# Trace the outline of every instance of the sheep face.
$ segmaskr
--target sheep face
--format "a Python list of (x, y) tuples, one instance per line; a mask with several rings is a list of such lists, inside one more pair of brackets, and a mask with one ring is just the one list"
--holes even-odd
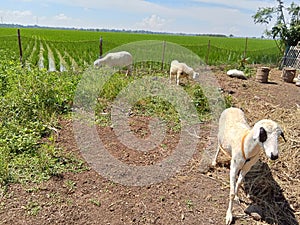
[(102, 59), (96, 59), (98, 60), (94, 61), (94, 67), (102, 67)]
[(277, 123), (271, 120), (263, 120), (254, 125), (254, 132), (253, 139), (259, 143), (265, 151), (267, 157), (271, 159), (271, 160), (275, 160), (277, 159), (279, 154), (278, 147), (278, 139), (279, 135), (283, 137), (284, 141), (285, 139), (282, 130)]

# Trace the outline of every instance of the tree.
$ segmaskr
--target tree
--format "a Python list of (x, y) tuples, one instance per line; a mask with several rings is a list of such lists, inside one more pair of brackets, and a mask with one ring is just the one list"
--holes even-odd
[(269, 30), (267, 28), (265, 32), (267, 36), (271, 37), (275, 40), (279, 40), (278, 47), (282, 50), (286, 50), (291, 46), (295, 46), (300, 40), (300, 6), (293, 2), (291, 3), (290, 7), (284, 7), (284, 4), (282, 0), (276, 0), (278, 5), (274, 7), (259, 8), (255, 15), (253, 15), (254, 22), (257, 23), (268, 25), (272, 23), (275, 25)]

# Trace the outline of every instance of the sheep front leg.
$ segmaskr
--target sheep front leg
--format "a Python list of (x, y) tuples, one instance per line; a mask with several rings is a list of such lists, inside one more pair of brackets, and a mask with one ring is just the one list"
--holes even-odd
[(240, 173), (236, 183), (235, 190), (235, 195), (234, 199), (237, 203), (241, 203), (240, 202), (238, 195), (238, 191), (242, 181), (243, 181), (244, 177), (245, 177), (246, 173), (243, 172), (245, 171), (240, 171)]
[(180, 83), (180, 77), (182, 73), (182, 71), (178, 70), (176, 77), (176, 84), (179, 85)]
[[(173, 74), (174, 73), (170, 72), (170, 83), (172, 83)], [(176, 78), (175, 79), (176, 81)]]
[(132, 73), (132, 65), (131, 64), (127, 66), (126, 76), (130, 76)]
[(246, 175), (252, 167), (258, 160), (259, 156), (259, 154), (258, 154), (248, 162), (246, 162), (240, 171), (240, 173), (236, 184), (235, 191), (235, 201), (239, 202), (238, 191), (242, 181), (243, 181)]
[(229, 200), (229, 204), (226, 215), (226, 225), (230, 225), (232, 222), (233, 218), (232, 213), (233, 203), (235, 196), (235, 191), (236, 181), (237, 171), (238, 173), (237, 165), (235, 163), (234, 159), (231, 160), (230, 173), (230, 191)]

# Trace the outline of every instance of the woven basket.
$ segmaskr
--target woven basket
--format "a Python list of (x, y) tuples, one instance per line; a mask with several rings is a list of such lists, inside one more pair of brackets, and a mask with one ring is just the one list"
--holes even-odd
[(282, 72), (282, 77), (283, 81), (290, 83), (292, 83), (294, 78), (295, 78), (296, 74), (296, 69), (288, 67), (286, 68), (284, 68)]
[(270, 69), (269, 67), (262, 67), (257, 69), (256, 77), (256, 81), (263, 83), (267, 83), (268, 82), (268, 78)]

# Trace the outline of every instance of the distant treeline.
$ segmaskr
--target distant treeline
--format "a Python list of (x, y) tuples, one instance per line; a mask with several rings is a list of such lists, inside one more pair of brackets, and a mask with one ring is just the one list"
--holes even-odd
[[(166, 34), (173, 35), (192, 36), (202, 36), (221, 37), (227, 37), (226, 35), (222, 34), (191, 34), (179, 32), (180, 33), (163, 32), (159, 32), (144, 30), (135, 30), (115, 29), (109, 29), (101, 28), (103, 29), (97, 28), (86, 28), (58, 27), (53, 27), (34, 25), (30, 25), (10, 24), (0, 24), (0, 28), (32, 28), (47, 29), (51, 29), (70, 30), (77, 30), (86, 31), (105, 32), (122, 32), (133, 33), (152, 34)], [(230, 35), (230, 37), (233, 37), (233, 35)]]

